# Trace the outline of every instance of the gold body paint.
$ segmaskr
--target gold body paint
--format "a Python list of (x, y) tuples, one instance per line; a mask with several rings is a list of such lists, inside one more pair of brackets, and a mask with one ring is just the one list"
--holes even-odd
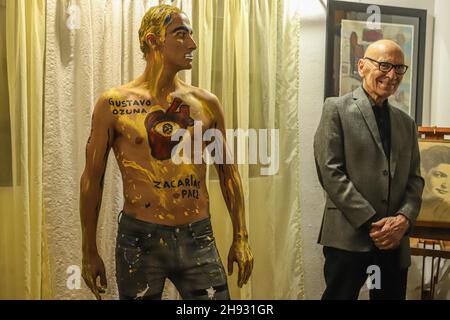
[[(206, 129), (218, 128), (224, 134), (223, 114), (216, 98), (206, 91), (188, 85), (177, 79), (177, 72), (192, 68), (192, 52), (196, 49), (189, 20), (177, 8), (164, 5), (149, 10), (144, 17), (139, 32), (140, 43), (147, 65), (144, 74), (127, 84), (104, 93), (95, 106), (91, 134), (86, 147), (86, 166), (80, 182), (80, 212), (83, 236), (83, 272), (87, 274), (86, 282), (99, 299), (100, 295), (95, 287), (95, 275), (88, 269), (93, 262), (104, 275), (96, 244), (96, 231), (103, 190), (104, 175), (109, 152), (112, 147), (122, 176), (125, 201), (123, 211), (138, 219), (158, 224), (177, 225), (194, 222), (209, 216), (209, 199), (206, 187), (206, 164), (174, 164), (168, 155), (169, 137), (174, 131), (183, 128), (190, 132), (190, 138), (194, 139), (193, 125), (195, 121), (202, 121), (202, 134)], [(247, 239), (241, 181), (235, 165), (216, 165), (220, 178), (222, 191), (233, 222), (233, 240), (228, 259), (239, 264), (239, 287), (247, 281), (252, 269), (253, 260)], [(161, 237), (160, 245), (167, 248), (167, 244)], [(175, 104), (177, 98), (181, 101), (180, 105)], [(202, 140), (202, 151), (206, 146)], [(136, 271), (130, 267), (129, 273)], [(196, 144), (191, 140), (191, 147)]]
[[(123, 180), (123, 186), (125, 198), (124, 211), (133, 213), (136, 218), (160, 224), (174, 225), (188, 223), (209, 216), (209, 199), (206, 189), (206, 164), (174, 164), (171, 159), (161, 161), (152, 157), (148, 129), (145, 125), (145, 119), (151, 114), (157, 112), (166, 112), (175, 97), (182, 100), (185, 105), (189, 106), (189, 117), (202, 123), (202, 133), (213, 126), (213, 114), (201, 94), (192, 87), (177, 80), (177, 90), (167, 97), (166, 102), (155, 104), (151, 94), (139, 87), (116, 89), (107, 93), (110, 111), (114, 118), (114, 126), (115, 138), (112, 146)], [(137, 101), (150, 101), (152, 105), (117, 107), (121, 101)], [(113, 111), (118, 109), (141, 109), (146, 111), (141, 113), (121, 114)], [(194, 163), (194, 130), (191, 126), (185, 129), (189, 132), (191, 140), (192, 156), (191, 162)], [(202, 142), (202, 150), (207, 145)]]

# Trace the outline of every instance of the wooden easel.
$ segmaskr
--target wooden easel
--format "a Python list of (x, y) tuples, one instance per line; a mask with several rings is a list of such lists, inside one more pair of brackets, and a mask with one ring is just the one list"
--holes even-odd
[(426, 140), (444, 140), (444, 136), (446, 135), (450, 135), (450, 128), (427, 127), (426, 127), (419, 127), (418, 130), (419, 134), (424, 135)]
[[(422, 275), (421, 298), (423, 300), (432, 300), (434, 297), (435, 290), (439, 277), (441, 259), (450, 259), (450, 226), (442, 225), (437, 226), (427, 222), (417, 221), (410, 236), (411, 255), (422, 256)], [(421, 141), (444, 141), (445, 135), (450, 135), (450, 128), (426, 127), (419, 127), (418, 131), (421, 136)], [(431, 258), (431, 263), (430, 284), (428, 288), (425, 284), (425, 266), (426, 258)], [(437, 260), (437, 265), (436, 269), (434, 268), (435, 264), (435, 260)]]

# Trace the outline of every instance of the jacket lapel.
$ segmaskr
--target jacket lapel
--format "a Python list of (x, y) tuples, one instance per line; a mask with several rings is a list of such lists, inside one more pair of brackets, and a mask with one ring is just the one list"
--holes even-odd
[(394, 107), (389, 104), (389, 110), (390, 122), (391, 134), (390, 167), (391, 178), (395, 177), (394, 176), (398, 158), (398, 153), (401, 147), (401, 140), (398, 134), (394, 134), (398, 132), (398, 128), (401, 128), (401, 124), (399, 120), (398, 114)]
[(353, 91), (353, 98), (360, 111), (361, 112), (366, 123), (373, 137), (376, 144), (383, 153), (384, 155), (384, 152), (378, 128), (373, 110), (369, 100), (361, 86)]

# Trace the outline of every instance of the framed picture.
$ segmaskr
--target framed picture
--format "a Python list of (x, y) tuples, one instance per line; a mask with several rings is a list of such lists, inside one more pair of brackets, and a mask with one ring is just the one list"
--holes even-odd
[(413, 9), (329, 0), (327, 14), (325, 97), (340, 96), (352, 91), (362, 84), (357, 67), (359, 59), (363, 58), (366, 48), (372, 43), (381, 39), (391, 39), (401, 46), (405, 54), (405, 64), (409, 66), (401, 84), (395, 94), (388, 99), (390, 103), (406, 112), (420, 125), (422, 120), (423, 87), (426, 23), (426, 10)]
[(425, 140), (420, 140), (419, 145), (421, 156), (421, 172), (425, 181), (425, 185), (423, 193), (422, 207), (417, 220), (421, 225), (440, 226), (450, 228), (450, 141), (442, 140)]
[(450, 133), (450, 128), (428, 128), (420, 127), (419, 132), (423, 136), (419, 141), (419, 146), (421, 157), (421, 174), (424, 179), (425, 183), (422, 199), (422, 206), (417, 221), (416, 225), (423, 227), (450, 228), (450, 140), (444, 139), (445, 135)]

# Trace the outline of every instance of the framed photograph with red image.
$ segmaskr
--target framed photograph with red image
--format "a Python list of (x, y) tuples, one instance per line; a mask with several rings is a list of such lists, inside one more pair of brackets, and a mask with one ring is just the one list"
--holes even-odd
[(406, 112), (420, 125), (422, 121), (423, 85), (426, 20), (426, 11), (422, 10), (387, 6), (381, 6), (362, 3), (355, 3), (340, 1), (328, 0), (327, 21), (326, 65), (325, 76), (325, 97), (340, 96), (352, 91), (362, 83), (359, 76), (357, 66), (359, 59), (363, 58), (366, 48), (372, 43), (381, 39), (391, 39), (401, 46), (405, 54), (405, 63), (409, 67), (396, 94), (389, 98), (390, 103)]

